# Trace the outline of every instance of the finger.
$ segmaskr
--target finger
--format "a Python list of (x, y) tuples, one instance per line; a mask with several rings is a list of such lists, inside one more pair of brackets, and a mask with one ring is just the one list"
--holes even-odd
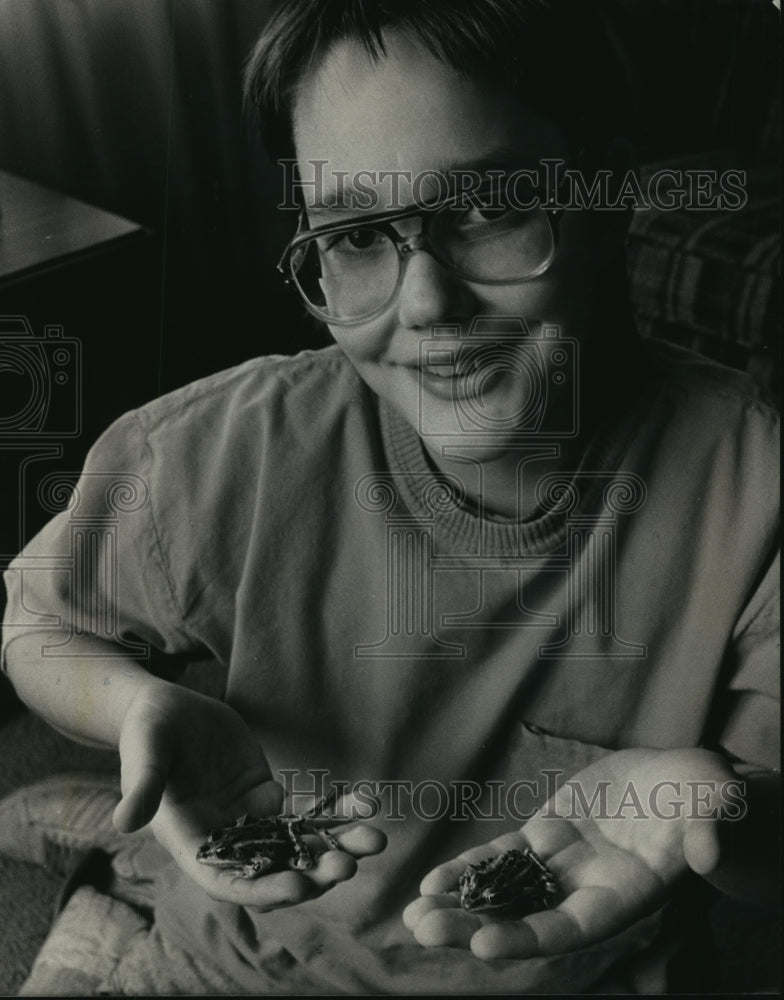
[(387, 838), (382, 831), (368, 827), (359, 827), (338, 832), (335, 837), (340, 849), (329, 848), (321, 837), (310, 835), (304, 836), (303, 841), (317, 860), (315, 867), (301, 872), (318, 888), (322, 891), (353, 876), (357, 869), (357, 858), (377, 853), (386, 846)]
[(386, 847), (387, 837), (384, 832), (375, 827), (368, 825), (358, 825), (350, 828), (333, 831), (333, 835), (339, 844), (341, 849), (357, 857), (372, 855), (379, 853)]
[(503, 958), (523, 959), (532, 957), (557, 954), (574, 950), (602, 937), (597, 926), (592, 934), (585, 931), (570, 912), (559, 908), (534, 914), (522, 920), (486, 924), (473, 937), (470, 944), (472, 952), (484, 960)]
[(166, 776), (161, 768), (153, 764), (123, 765), (123, 787), (127, 789), (115, 809), (113, 815), (113, 822), (118, 831), (125, 833), (133, 832), (151, 821), (159, 807), (166, 783)]
[(468, 949), (473, 935), (481, 925), (480, 918), (459, 908), (448, 907), (446, 908), (435, 908), (424, 914), (413, 929), (414, 937), (420, 945), (427, 947), (449, 946)]
[(420, 920), (429, 912), (434, 909), (445, 908), (456, 908), (460, 906), (456, 895), (444, 893), (438, 895), (420, 896), (405, 907), (402, 916), (402, 920), (407, 929), (413, 931)]
[(571, 951), (613, 935), (634, 918), (633, 908), (624, 902), (616, 891), (608, 887), (596, 886), (587, 886), (574, 891), (556, 908), (535, 913), (525, 918), (525, 922), (534, 936), (539, 954), (548, 955)]
[(718, 833), (718, 825), (716, 821), (708, 818), (695, 820), (688, 825), (684, 836), (683, 849), (686, 862), (693, 871), (700, 875), (707, 875), (717, 867), (720, 857), (720, 845)]
[(504, 923), (489, 923), (477, 930), (470, 939), (470, 948), (473, 954), (484, 961), (501, 958), (525, 958), (538, 954), (538, 943), (533, 931), (523, 920)]
[(327, 853), (344, 853), (349, 856), (360, 857), (376, 854), (386, 846), (387, 840), (386, 835), (381, 831), (372, 827), (353, 827), (346, 830), (330, 831), (330, 839), (334, 838), (338, 845), (336, 849), (323, 835), (315, 833), (308, 833), (301, 836), (301, 840), (307, 848), (312, 858), (319, 859)]
[(634, 917), (611, 889), (596, 887), (586, 887), (573, 893), (557, 908), (534, 913), (522, 920), (484, 926), (471, 940), (471, 950), (482, 959), (509, 958), (526, 958), (559, 954), (579, 949), (611, 936), (627, 925)]
[(349, 854), (342, 851), (330, 850), (320, 856), (315, 867), (302, 873), (313, 885), (320, 892), (325, 891), (338, 883), (351, 878), (357, 871), (357, 860)]

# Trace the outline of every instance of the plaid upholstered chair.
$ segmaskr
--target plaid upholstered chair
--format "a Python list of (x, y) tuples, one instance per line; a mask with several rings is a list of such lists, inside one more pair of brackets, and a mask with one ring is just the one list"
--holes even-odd
[[(779, 175), (776, 163), (754, 165), (745, 172), (748, 201), (740, 210), (661, 210), (656, 208), (635, 212), (628, 243), (633, 300), (641, 334), (670, 340), (732, 366), (747, 370), (763, 387), (774, 393), (778, 389), (779, 265)], [(643, 178), (662, 168), (717, 170), (732, 161), (730, 152), (718, 153), (689, 160), (646, 165)]]
[(640, 333), (673, 341), (731, 366), (749, 371), (765, 389), (778, 392), (780, 244), (780, 105), (778, 41), (779, 16), (772, 2), (741, 0), (661, 0), (641, 6), (624, 0), (610, 0), (611, 18), (623, 40), (637, 105), (635, 144), (640, 154), (643, 189), (658, 170), (686, 174), (713, 171), (718, 179), (729, 170), (740, 175), (747, 200), (741, 207), (636, 210), (630, 229), (628, 251), (633, 301)]

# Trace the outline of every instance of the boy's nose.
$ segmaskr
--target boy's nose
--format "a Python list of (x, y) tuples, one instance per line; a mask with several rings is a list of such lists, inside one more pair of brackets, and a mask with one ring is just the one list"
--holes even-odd
[(403, 328), (429, 328), (432, 324), (442, 322), (467, 313), (474, 296), (465, 281), (439, 264), (429, 252), (416, 248), (406, 257), (398, 301), (398, 321)]

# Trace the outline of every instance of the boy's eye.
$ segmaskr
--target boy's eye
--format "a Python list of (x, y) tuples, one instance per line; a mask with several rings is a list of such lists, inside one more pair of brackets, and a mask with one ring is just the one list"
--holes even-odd
[(348, 253), (365, 251), (380, 248), (386, 240), (383, 234), (371, 229), (357, 229), (352, 231), (334, 235), (326, 240), (322, 250), (328, 251)]
[(490, 205), (486, 207), (482, 206), (478, 206), (468, 211), (466, 221), (470, 222), (493, 221), (502, 218), (512, 210), (510, 206), (506, 205)]
[(465, 240), (486, 239), (505, 234), (511, 230), (516, 230), (526, 224), (525, 214), (505, 203), (497, 201), (483, 205), (479, 204), (447, 211), (436, 227), (436, 231), (440, 230), (446, 238)]
[(484, 204), (479, 201), (473, 205), (456, 207), (448, 211), (446, 221), (448, 225), (457, 229), (474, 227), (506, 221), (510, 221), (516, 211), (509, 204), (496, 198), (492, 201), (488, 198)]

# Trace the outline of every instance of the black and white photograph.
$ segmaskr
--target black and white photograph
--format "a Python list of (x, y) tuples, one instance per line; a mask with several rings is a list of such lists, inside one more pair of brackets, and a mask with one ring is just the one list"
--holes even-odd
[(0, 996), (781, 995), (779, 497), (781, 178), (780, 3), (776, 0), (0, 0)]

